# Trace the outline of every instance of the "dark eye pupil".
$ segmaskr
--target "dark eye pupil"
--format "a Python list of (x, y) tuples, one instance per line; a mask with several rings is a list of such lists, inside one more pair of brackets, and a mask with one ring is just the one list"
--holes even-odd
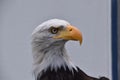
[(51, 31), (51, 33), (56, 34), (58, 31), (58, 29), (56, 28), (52, 28)]

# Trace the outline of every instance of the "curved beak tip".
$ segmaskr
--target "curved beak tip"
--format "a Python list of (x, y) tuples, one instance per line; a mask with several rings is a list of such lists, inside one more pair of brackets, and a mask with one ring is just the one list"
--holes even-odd
[(79, 41), (80, 45), (82, 45), (82, 41)]
[(54, 37), (55, 38), (61, 38), (67, 40), (72, 40), (79, 41), (80, 45), (81, 45), (83, 40), (82, 33), (81, 34), (80, 30), (73, 26), (69, 25), (69, 27), (68, 25), (66, 29), (61, 31), (59, 35)]

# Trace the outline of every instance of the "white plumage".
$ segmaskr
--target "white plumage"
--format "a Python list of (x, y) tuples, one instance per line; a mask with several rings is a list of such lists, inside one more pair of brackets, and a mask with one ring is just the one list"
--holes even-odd
[(49, 20), (43, 23), (36, 28), (35, 29), (32, 34), (32, 50), (34, 62), (33, 67), (34, 65), (34, 71), (35, 79), (38, 80), (110, 80), (102, 76), (100, 79), (99, 79), (92, 77), (89, 76), (83, 72), (83, 71), (73, 64), (69, 57), (65, 48), (65, 43), (69, 40), (78, 40), (80, 43), (81, 45), (82, 41), (82, 35), (80, 31), (75, 27), (71, 25), (71, 24), (64, 20), (54, 19), (50, 20)]
[[(57, 27), (61, 26), (62, 23), (62, 26), (66, 26), (71, 24), (66, 21), (57, 19), (51, 19), (53, 20), (49, 20), (43, 23), (36, 28), (35, 29), (32, 34), (32, 38), (33, 38), (32, 42), (34, 61), (34, 73), (37, 78), (38, 73), (39, 75), (42, 70), (46, 70), (49, 66), (51, 66), (51, 70), (53, 69), (57, 70), (58, 67), (59, 69), (62, 65), (65, 69), (65, 66), (66, 64), (71, 71), (73, 67), (76, 69), (75, 67), (69, 58), (69, 57), (66, 52), (66, 48), (65, 50), (64, 45), (66, 41), (60, 42), (60, 45), (58, 44), (59, 45), (55, 44), (54, 41), (55, 43), (55, 40), (51, 40), (53, 39), (49, 38), (55, 34), (49, 34), (49, 32), (47, 30), (52, 26)], [(43, 50), (42, 52), (42, 49), (45, 48), (48, 47), (50, 48), (47, 49), (46, 55)], [(47, 41), (45, 38), (42, 42), (43, 37), (46, 37), (47, 35)], [(51, 44), (52, 44), (54, 43), (54, 45), (55, 46), (53, 46), (49, 47)], [(50, 41), (53, 41), (53, 43), (52, 42)]]

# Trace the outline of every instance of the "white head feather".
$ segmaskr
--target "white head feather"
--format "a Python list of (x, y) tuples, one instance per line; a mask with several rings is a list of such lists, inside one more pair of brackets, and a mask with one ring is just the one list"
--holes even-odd
[(35, 29), (32, 34), (32, 47), (34, 62), (34, 73), (36, 78), (38, 74), (42, 74), (42, 70), (46, 70), (49, 67), (52, 69), (50, 70), (54, 69), (56, 70), (62, 66), (65, 68), (66, 65), (71, 71), (74, 66), (75, 69), (75, 67), (70, 60), (68, 55), (67, 55), (66, 51), (64, 47), (64, 45), (66, 41), (64, 40), (59, 40), (51, 38), (56, 34), (52, 34), (49, 32), (49, 28), (52, 26), (57, 27), (62, 25), (62, 26), (66, 27), (66, 26), (71, 24), (66, 21), (57, 19), (51, 19), (53, 20), (49, 20), (43, 23), (36, 28)]

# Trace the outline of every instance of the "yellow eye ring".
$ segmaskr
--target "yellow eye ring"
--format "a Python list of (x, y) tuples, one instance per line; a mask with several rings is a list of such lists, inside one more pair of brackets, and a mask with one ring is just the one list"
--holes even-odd
[(51, 27), (50, 30), (51, 33), (54, 34), (58, 33), (58, 30), (60, 29), (53, 27)]

